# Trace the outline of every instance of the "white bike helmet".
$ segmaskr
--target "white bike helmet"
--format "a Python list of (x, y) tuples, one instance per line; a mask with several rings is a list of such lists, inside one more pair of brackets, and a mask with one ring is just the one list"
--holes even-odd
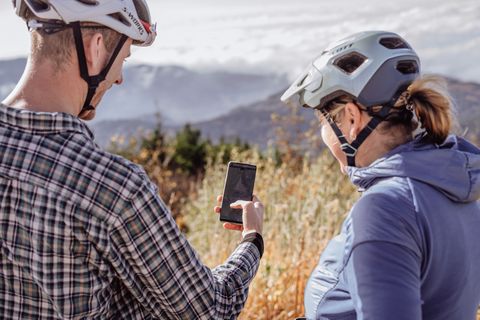
[[(96, 109), (90, 104), (100, 83), (104, 81), (117, 56), (128, 38), (133, 39), (133, 44), (141, 46), (151, 46), (156, 38), (156, 24), (152, 23), (149, 9), (145, 0), (11, 0), (17, 14), (26, 21), (29, 29), (40, 29), (49, 34), (70, 28), (73, 30), (81, 77), (88, 83), (88, 91), (80, 116), (86, 112)], [(122, 35), (109, 61), (100, 74), (91, 76), (88, 72), (81, 28), (90, 28), (81, 24), (83, 22), (89, 22), (98, 24), (116, 31)], [(27, 22), (27, 13), (29, 9), (33, 15)]]
[(28, 7), (36, 18), (32, 21), (26, 21), (35, 28), (42, 28), (41, 21), (57, 21), (62, 22), (68, 25), (73, 22), (91, 22), (100, 24), (110, 28), (133, 39), (135, 45), (146, 46), (150, 46), (154, 42), (156, 35), (155, 24), (152, 23), (148, 6), (145, 0), (12, 0), (16, 13), (25, 20)]
[[(389, 112), (399, 97), (420, 74), (420, 61), (416, 53), (407, 42), (395, 33), (382, 31), (368, 31), (358, 33), (330, 44), (309, 66), (281, 97), (282, 101), (291, 104), (297, 104), (304, 107), (318, 109), (325, 115), (334, 131), (342, 144), (342, 148), (347, 157), (348, 165), (355, 166), (355, 155), (359, 146), (379, 123), (387, 118)], [(352, 143), (348, 143), (340, 130), (325, 109), (328, 104), (341, 96), (347, 95), (366, 108), (373, 119)], [(379, 112), (374, 113), (372, 106), (384, 106)]]

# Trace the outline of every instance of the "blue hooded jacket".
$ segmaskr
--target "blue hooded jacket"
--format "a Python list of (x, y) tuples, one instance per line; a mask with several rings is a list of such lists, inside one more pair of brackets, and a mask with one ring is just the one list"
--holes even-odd
[(343, 225), (341, 233), (331, 241), (323, 253), (308, 282), (305, 293), (306, 319), (322, 319), (419, 320), (474, 320), (480, 300), (480, 196), (480, 150), (465, 140), (454, 136), (449, 136), (441, 146), (421, 142), (421, 138), (400, 146), (365, 168), (348, 167), (348, 172), (352, 182), (363, 191), (362, 196), (353, 207)]

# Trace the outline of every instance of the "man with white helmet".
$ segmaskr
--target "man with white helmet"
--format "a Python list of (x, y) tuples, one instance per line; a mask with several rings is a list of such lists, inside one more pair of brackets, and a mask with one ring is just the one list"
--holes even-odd
[[(263, 250), (262, 229), (264, 206), (258, 201), (238, 203), (244, 210), (243, 240), (225, 263), (212, 270), (202, 264), (197, 254), (178, 229), (168, 210), (158, 195), (157, 188), (148, 178), (142, 168), (118, 156), (105, 152), (94, 143), (92, 134), (82, 120), (92, 119), (104, 93), (114, 84), (122, 84), (122, 63), (130, 54), (131, 45), (150, 46), (155, 39), (156, 33), (146, 1), (140, 0), (12, 0), (16, 13), (26, 21), (32, 37), (32, 47), (24, 74), (17, 86), (0, 107), (0, 319), (232, 319), (241, 312), (247, 297), (249, 285), (257, 270)], [(239, 229), (235, 226), (226, 225), (230, 229)]]

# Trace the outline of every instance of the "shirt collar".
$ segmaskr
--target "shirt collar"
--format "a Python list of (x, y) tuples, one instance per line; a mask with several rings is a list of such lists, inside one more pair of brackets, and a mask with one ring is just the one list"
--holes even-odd
[(64, 132), (76, 132), (81, 133), (88, 137), (90, 140), (94, 140), (94, 136), (92, 132), (84, 122), (78, 118), (70, 114), (61, 112), (36, 112), (23, 109), (19, 109), (13, 108), (0, 104), (0, 122), (2, 125), (11, 126), (24, 131), (30, 132), (34, 134), (50, 134)]

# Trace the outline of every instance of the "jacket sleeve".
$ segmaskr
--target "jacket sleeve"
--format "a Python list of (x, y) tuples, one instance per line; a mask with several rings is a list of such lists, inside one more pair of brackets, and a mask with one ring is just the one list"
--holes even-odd
[(241, 311), (247, 298), (249, 285), (258, 269), (261, 253), (254, 241), (245, 241), (240, 244), (223, 265), (211, 270), (202, 263), (198, 255), (179, 230), (169, 211), (157, 194), (154, 186), (150, 183), (146, 183), (132, 199), (129, 207), (121, 214), (111, 231), (110, 260), (117, 275), (135, 298), (154, 318), (169, 319), (235, 319)]
[(382, 194), (368, 194), (361, 198), (352, 210), (352, 218), (354, 239), (350, 256), (347, 263), (345, 271), (358, 319), (379, 320), (383, 319), (400, 320), (418, 320), (422, 319), (421, 306), (422, 302), (420, 289), (421, 279), (421, 266), (422, 258), (420, 234), (413, 205), (407, 200), (397, 196), (393, 193), (388, 195)]

